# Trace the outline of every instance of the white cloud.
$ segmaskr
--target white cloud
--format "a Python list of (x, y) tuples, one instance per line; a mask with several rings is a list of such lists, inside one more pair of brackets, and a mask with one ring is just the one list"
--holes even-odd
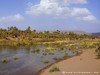
[(72, 13), (71, 13), (73, 17), (77, 18), (81, 20), (88, 21), (96, 21), (96, 17), (92, 15), (92, 13), (86, 8), (73, 8)]
[(11, 22), (16, 21), (20, 21), (24, 20), (24, 17), (23, 16), (19, 14), (14, 14), (16, 15), (12, 15), (4, 17), (0, 17), (0, 23)]
[(87, 0), (40, 0), (40, 2), (41, 3), (34, 5), (31, 3), (28, 4), (28, 7), (26, 11), (26, 14), (33, 15), (38, 15), (36, 16), (43, 14), (55, 16), (59, 17), (63, 17), (67, 18), (72, 17), (73, 18), (82, 20), (87, 21), (96, 20), (96, 17), (92, 15), (92, 13), (86, 8), (77, 8), (73, 7), (72, 9), (71, 5), (76, 4), (86, 4), (87, 2)]
[(73, 8), (71, 14), (73, 15), (71, 16), (83, 17), (88, 15), (91, 14), (88, 10), (89, 9), (83, 8)]
[(40, 3), (40, 4), (45, 5), (45, 4), (49, 4), (53, 3), (61, 6), (64, 6), (72, 4), (83, 4), (87, 3), (87, 0), (41, 0)]
[(85, 17), (83, 17), (83, 20), (88, 21), (94, 21), (95, 20), (96, 22), (96, 17), (93, 16), (93, 15), (89, 15)]

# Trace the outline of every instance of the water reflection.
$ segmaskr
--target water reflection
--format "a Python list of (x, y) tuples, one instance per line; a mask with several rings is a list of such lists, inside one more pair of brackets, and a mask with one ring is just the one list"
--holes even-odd
[[(0, 60), (5, 57), (7, 57), (9, 60), (9, 62), (5, 64), (0, 62), (0, 75), (33, 75), (37, 72), (44, 67), (48, 65), (49, 64), (44, 64), (43, 61), (47, 59), (51, 60), (50, 61), (49, 65), (50, 64), (55, 62), (55, 60), (53, 58), (56, 56), (59, 60), (59, 58), (63, 58), (66, 52), (67, 53), (69, 57), (70, 56), (77, 54), (74, 52), (74, 53), (71, 51), (64, 48), (62, 51), (54, 50), (45, 52), (47, 53), (47, 55), (43, 55), (43, 54), (45, 51), (44, 49), (47, 47), (44, 45), (36, 45), (38, 46), (33, 46), (29, 47), (31, 46), (27, 46), (11, 47), (6, 47), (8, 46), (4, 47), (0, 47)], [(41, 49), (40, 50), (40, 52), (38, 53), (33, 53), (32, 51), (36, 49), (37, 48)], [(18, 59), (19, 60), (15, 60), (14, 57), (17, 57)], [(51, 52), (51, 56), (50, 54)]]

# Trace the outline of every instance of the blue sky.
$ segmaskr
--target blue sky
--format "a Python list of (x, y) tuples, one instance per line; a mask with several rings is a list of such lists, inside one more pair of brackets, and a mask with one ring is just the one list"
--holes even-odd
[(100, 5), (100, 0), (61, 0), (63, 1), (59, 0), (0, 0), (0, 28), (6, 28), (11, 26), (15, 26), (21, 29), (25, 29), (28, 27), (26, 26), (31, 26), (32, 29), (43, 30), (76, 30), (90, 32), (100, 32), (100, 21), (99, 23), (100, 17), (100, 13), (99, 9)]

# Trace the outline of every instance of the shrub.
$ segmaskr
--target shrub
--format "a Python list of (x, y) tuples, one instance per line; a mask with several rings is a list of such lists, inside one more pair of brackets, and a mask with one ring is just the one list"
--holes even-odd
[(47, 54), (48, 53), (44, 52), (43, 55), (46, 56)]
[(50, 52), (49, 55), (54, 55), (54, 53)]
[(97, 59), (100, 59), (100, 44), (96, 50), (97, 55)]
[(97, 54), (97, 59), (100, 59), (100, 54)]
[(64, 47), (61, 47), (60, 50), (64, 50)]
[(48, 64), (50, 61), (47, 59), (43, 61), (45, 64)]
[(54, 66), (48, 71), (51, 72), (55, 72), (60, 71), (59, 67), (55, 66)]
[(64, 56), (68, 56), (68, 53), (65, 53)]
[(40, 51), (39, 47), (38, 49), (37, 47), (36, 52), (39, 53)]
[(43, 56), (40, 56), (40, 58), (43, 58)]
[(57, 57), (55, 56), (52, 58), (55, 60), (57, 60)]
[(46, 50), (55, 50), (55, 48), (53, 47), (47, 47)]
[(15, 62), (17, 59), (18, 61), (18, 57), (14, 57)]
[(34, 53), (39, 53), (40, 51), (40, 49), (38, 48), (32, 51)]
[(8, 63), (9, 61), (9, 59), (8, 58), (4, 58), (0, 61), (3, 63)]

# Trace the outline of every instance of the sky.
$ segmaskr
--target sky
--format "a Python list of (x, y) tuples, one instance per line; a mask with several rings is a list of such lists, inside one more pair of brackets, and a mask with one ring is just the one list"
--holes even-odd
[(0, 0), (0, 28), (7, 28), (13, 26), (15, 26), (19, 28), (20, 29), (25, 29), (29, 26), (32, 28), (30, 29), (43, 30), (67, 30), (65, 31), (73, 30), (89, 32), (100, 32), (100, 9), (100, 0)]

